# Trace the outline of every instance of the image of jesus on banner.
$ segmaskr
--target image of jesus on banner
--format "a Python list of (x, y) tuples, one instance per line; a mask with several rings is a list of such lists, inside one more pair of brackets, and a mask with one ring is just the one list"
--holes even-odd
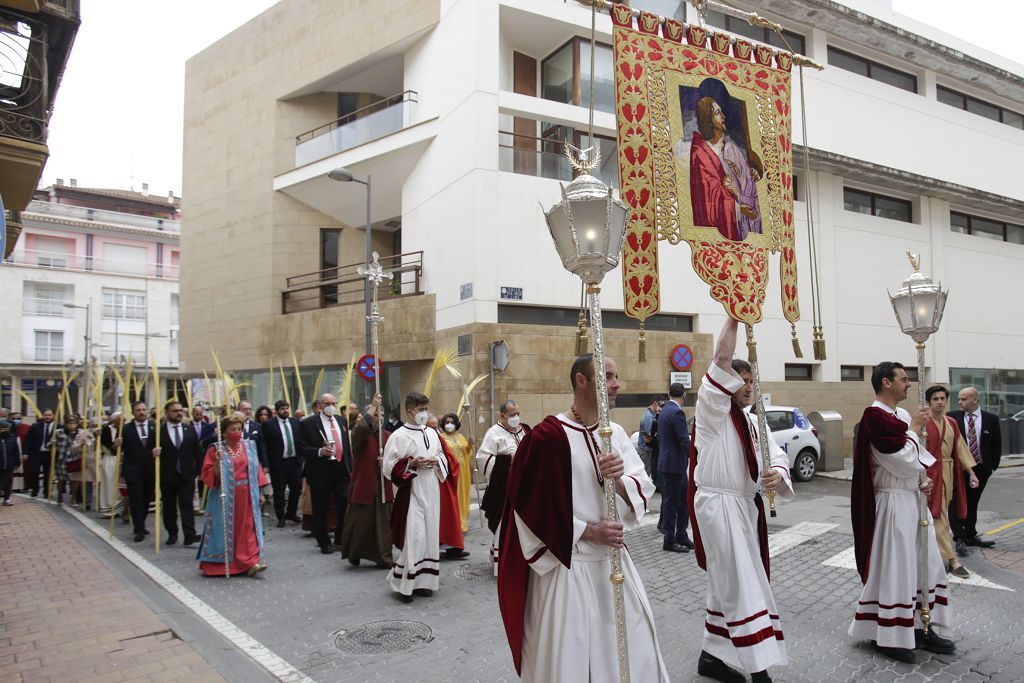
[(765, 174), (760, 156), (751, 148), (745, 102), (729, 95), (723, 82), (715, 78), (706, 78), (696, 87), (679, 86), (679, 95), (684, 137), (676, 146), (676, 153), (683, 164), (688, 154), (690, 194), (693, 226), (716, 228), (725, 239), (743, 242), (750, 233), (762, 234), (761, 211), (758, 196), (758, 184)]

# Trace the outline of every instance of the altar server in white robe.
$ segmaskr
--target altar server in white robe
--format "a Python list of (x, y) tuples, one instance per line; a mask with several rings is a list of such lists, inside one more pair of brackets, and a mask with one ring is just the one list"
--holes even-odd
[(767, 433), (771, 467), (764, 471), (759, 448), (756, 416), (742, 409), (752, 404), (752, 372), (748, 362), (734, 358), (738, 323), (730, 317), (723, 327), (715, 351), (714, 361), (699, 388), (691, 449), (688, 499), (698, 565), (707, 571), (707, 599), (702, 651), (698, 661), (698, 674), (722, 681), (744, 681), (747, 673), (755, 682), (770, 681), (767, 667), (786, 664), (788, 659), (780, 618), (771, 589), (766, 518), (759, 486), (776, 493), (776, 500), (792, 500), (793, 494), (787, 456)]
[(388, 574), (389, 585), (404, 602), (411, 602), (414, 596), (430, 596), (439, 586), (439, 561), (440, 485), (448, 476), (448, 461), (443, 451), (437, 431), (426, 426), (429, 415), (429, 398), (413, 391), (405, 399), (407, 421), (392, 433), (385, 447), (383, 469), (386, 477), (397, 487), (391, 520), (392, 542), (400, 551), (400, 555)]
[[(587, 353), (576, 360), (570, 374), (575, 399), (569, 411), (546, 418), (532, 430), (518, 450), (509, 475), (507, 499), (501, 525), (502, 539), (498, 585), (499, 603), (516, 669), (524, 681), (571, 683), (577, 681), (619, 681), (613, 586), (611, 582), (611, 547), (621, 548), (625, 623), (631, 681), (669, 681), (659, 649), (653, 616), (639, 575), (624, 545), (624, 531), (637, 527), (655, 490), (635, 449), (622, 427), (612, 423), (612, 453), (601, 456), (593, 356)], [(604, 477), (615, 479), (620, 522), (605, 521)], [(606, 358), (609, 403), (612, 408), (619, 388), (615, 361)]]
[(871, 378), (877, 400), (865, 410), (859, 425), (855, 447), (851, 505), (857, 566), (864, 586), (848, 633), (852, 638), (870, 640), (876, 650), (900, 662), (916, 662), (915, 648), (947, 655), (956, 651), (953, 642), (938, 635), (934, 629), (949, 627), (952, 616), (945, 567), (937, 545), (931, 514), (927, 510), (928, 599), (932, 628), (926, 636), (920, 621), (917, 535), (919, 527), (918, 489), (928, 494), (934, 484), (923, 474), (936, 460), (919, 442), (919, 434), (930, 418), (927, 407), (920, 407), (913, 418), (896, 404), (906, 398), (910, 383), (902, 364), (887, 361), (876, 365)]

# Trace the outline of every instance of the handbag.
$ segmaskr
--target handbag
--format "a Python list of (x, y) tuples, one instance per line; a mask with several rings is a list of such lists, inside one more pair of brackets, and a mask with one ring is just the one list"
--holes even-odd
[(77, 459), (67, 461), (66, 468), (69, 473), (80, 472), (82, 468), (83, 460), (81, 457), (75, 458)]

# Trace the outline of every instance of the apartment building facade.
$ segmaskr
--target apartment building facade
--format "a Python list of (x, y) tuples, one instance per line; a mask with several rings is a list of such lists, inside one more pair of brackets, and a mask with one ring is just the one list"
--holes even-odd
[[(321, 366), (332, 389), (344, 364), (365, 351), (362, 281), (355, 270), (364, 259), (367, 185), (332, 181), (329, 171), (343, 167), (371, 186), (369, 205), (373, 247), (399, 276), (384, 290), (381, 352), (389, 406), (404, 392), (422, 387), (436, 349), (456, 345), (470, 377), (488, 372), (490, 343), (503, 339), (512, 351), (509, 369), (494, 376), (494, 399), (517, 398), (529, 422), (565, 407), (580, 297), (579, 281), (564, 271), (552, 247), (541, 209), (554, 205), (573, 171), (562, 155), (562, 142), (587, 147), (590, 9), (573, 0), (439, 0), (301, 3), (284, 0), (189, 60), (186, 70), (182, 318), (182, 359), (190, 373), (212, 367), (208, 348), (217, 348), (225, 365), (253, 383), (255, 399), (279, 393), (268, 382), (270, 364), (300, 364), (307, 389)], [(1024, 194), (1012, 166), (1024, 151), (1024, 67), (893, 12), (886, 0), (768, 0), (736, 4), (784, 24), (786, 39), (719, 13), (707, 16), (708, 27), (799, 51), (827, 68), (805, 71), (803, 102), (796, 92), (794, 139), (802, 144), (802, 112), (806, 112), (809, 173), (797, 151), (797, 242), (800, 272), (808, 274), (807, 214), (815, 212), (827, 361), (810, 360), (810, 319), (797, 324), (806, 357), (794, 358), (775, 283), (770, 284), (766, 318), (759, 328), (761, 375), (775, 403), (841, 411), (849, 430), (870, 398), (870, 367), (884, 358), (915, 365), (914, 347), (896, 327), (886, 290), (895, 291), (910, 270), (904, 251), (921, 252), (923, 269), (952, 290), (942, 328), (928, 346), (928, 376), (954, 385), (978, 384), (989, 407), (1005, 416), (1024, 409), (1024, 321), (1004, 311), (1024, 259)], [(666, 391), (672, 349), (683, 342), (693, 349), (693, 388), (710, 361), (713, 339), (725, 316), (689, 267), (689, 247), (664, 245), (661, 251), (662, 312), (647, 324), (647, 363), (637, 361), (637, 324), (622, 314), (622, 284), (617, 272), (606, 277), (603, 293), (609, 353), (617, 359), (624, 384), (617, 419), (632, 426), (651, 393)], [(597, 15), (595, 138), (604, 162), (595, 174), (617, 188), (610, 18)], [(698, 15), (688, 3), (633, 0), (632, 7), (695, 23)], [(461, 381), (443, 376), (432, 398), (440, 411), (458, 404)], [(472, 402), (485, 413), (492, 407), (488, 383), (483, 383)], [(810, 315), (809, 287), (803, 288), (800, 307)]]

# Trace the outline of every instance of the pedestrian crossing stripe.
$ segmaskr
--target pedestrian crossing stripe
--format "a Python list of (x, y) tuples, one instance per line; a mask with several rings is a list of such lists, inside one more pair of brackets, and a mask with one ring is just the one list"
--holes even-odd
[[(1015, 592), (1012, 588), (1006, 587), (988, 580), (980, 576), (976, 572), (971, 572), (971, 576), (965, 579), (948, 574), (947, 579), (950, 583), (961, 584), (1006, 591)], [(828, 566), (844, 569), (855, 570), (856, 566), (855, 550), (852, 546), (825, 560), (822, 564)]]

